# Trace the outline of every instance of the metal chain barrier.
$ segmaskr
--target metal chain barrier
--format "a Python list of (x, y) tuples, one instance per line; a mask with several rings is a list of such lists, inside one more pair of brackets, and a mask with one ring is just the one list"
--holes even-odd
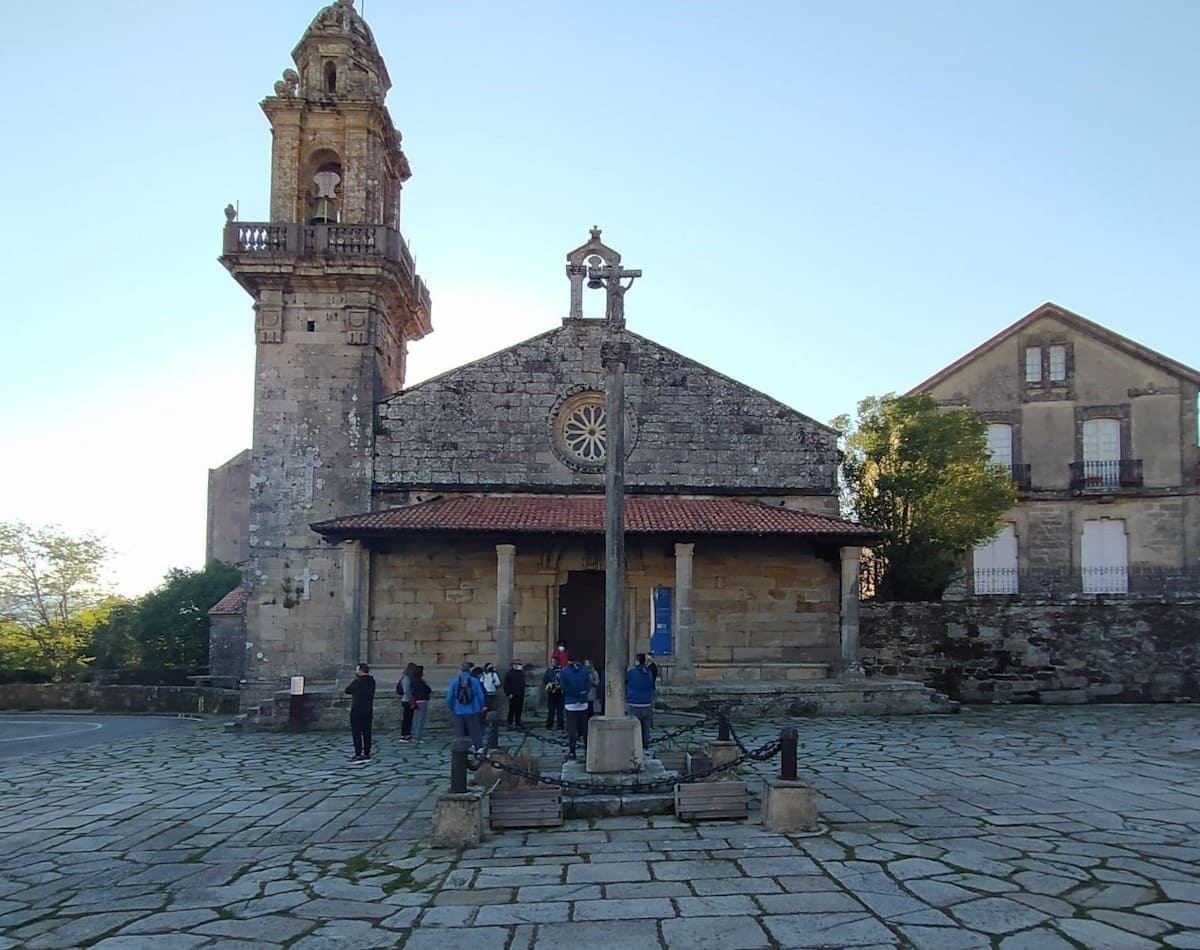
[(564, 788), (574, 788), (600, 794), (626, 794), (644, 792), (676, 785), (698, 782), (717, 774), (734, 769), (748, 761), (769, 761), (779, 754), (781, 747), (780, 739), (773, 739), (756, 749), (747, 750), (738, 758), (719, 766), (714, 766), (684, 777), (666, 779), (622, 785), (572, 781), (538, 773), (484, 756), (479, 761), (479, 765), (487, 764), (500, 771), (520, 777), (538, 784)]

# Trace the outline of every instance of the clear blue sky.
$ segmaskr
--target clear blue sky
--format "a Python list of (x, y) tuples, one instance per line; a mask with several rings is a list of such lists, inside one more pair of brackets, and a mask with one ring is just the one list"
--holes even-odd
[[(1200, 3), (1081, 0), (991, 2), (495, 3), (365, 0), (365, 11), (395, 82), (388, 101), (415, 173), (405, 189), (402, 226), (434, 297), (434, 335), (411, 348), (411, 382), (555, 326), (567, 310), (564, 252), (584, 241), (592, 224), (645, 275), (626, 300), (630, 327), (826, 421), (866, 395), (907, 389), (1048, 299), (1193, 366), (1200, 366), (1198, 126)], [(114, 577), (127, 594), (149, 589), (170, 566), (198, 566), (203, 556), (206, 472), (250, 443), (253, 343), (251, 302), (217, 263), (225, 203), (237, 201), (247, 221), (267, 216), (269, 130), (257, 103), (270, 92), (319, 3), (276, 0), (144, 4), (63, 1), (6, 10), (9, 133), (0, 160), (11, 224), (0, 232), (6, 274), (0, 515), (101, 533), (120, 551)]]

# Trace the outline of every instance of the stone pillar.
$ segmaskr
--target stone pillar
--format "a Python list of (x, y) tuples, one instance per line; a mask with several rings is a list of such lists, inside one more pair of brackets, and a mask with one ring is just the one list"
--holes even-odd
[(496, 548), (497, 556), (497, 596), (496, 645), (496, 668), (502, 677), (510, 667), (513, 657), (515, 578), (515, 546), (511, 544), (497, 544)]
[(693, 683), (695, 679), (692, 620), (693, 616), (692, 596), (694, 543), (678, 543), (674, 545), (675, 563), (675, 590), (673, 615), (674, 651), (674, 681), (678, 683)]
[(859, 629), (860, 585), (860, 558), (862, 550), (861, 546), (848, 546), (840, 548), (841, 560), (841, 608), (840, 613), (842, 670), (845, 675), (860, 676), (864, 673), (860, 660)]
[(343, 663), (347, 670), (353, 670), (358, 662), (368, 662), (367, 628), (369, 569), (367, 562), (368, 553), (359, 541), (345, 541), (342, 546), (342, 617), (344, 652)]

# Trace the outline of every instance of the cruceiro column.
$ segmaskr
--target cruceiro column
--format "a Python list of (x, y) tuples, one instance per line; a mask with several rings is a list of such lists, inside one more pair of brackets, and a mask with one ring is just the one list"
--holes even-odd
[(515, 572), (514, 567), (516, 548), (511, 544), (496, 544), (497, 560), (496, 668), (502, 677), (510, 667), (513, 657)]
[(694, 543), (676, 543), (674, 547), (675, 559), (675, 591), (673, 616), (674, 636), (674, 678), (676, 683), (691, 683), (695, 681), (695, 669), (693, 653), (693, 611), (692, 600)]
[(843, 672), (848, 675), (863, 675), (863, 670), (860, 659), (859, 631), (860, 581), (860, 559), (862, 550), (861, 546), (847, 546), (840, 549), (841, 559), (841, 655)]

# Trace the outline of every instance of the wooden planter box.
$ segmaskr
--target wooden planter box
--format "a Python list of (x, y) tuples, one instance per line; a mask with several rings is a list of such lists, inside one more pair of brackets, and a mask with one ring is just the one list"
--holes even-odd
[(554, 827), (563, 825), (563, 815), (561, 790), (557, 788), (526, 788), (493, 792), (490, 798), (490, 823), (493, 829), (509, 828)]
[(675, 808), (677, 817), (682, 820), (747, 819), (749, 810), (748, 789), (745, 782), (716, 781), (675, 784)]

